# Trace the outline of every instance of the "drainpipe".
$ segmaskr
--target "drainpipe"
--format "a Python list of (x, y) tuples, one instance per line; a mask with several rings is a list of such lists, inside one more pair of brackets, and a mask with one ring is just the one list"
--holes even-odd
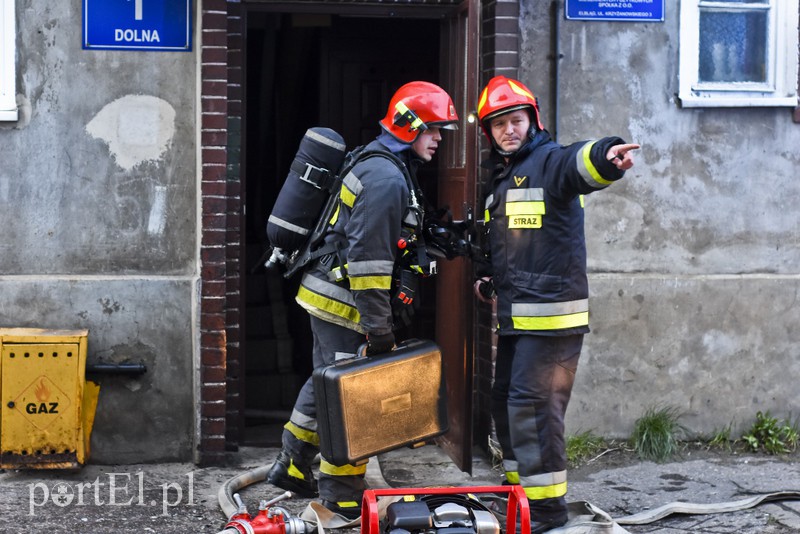
[(558, 127), (560, 111), (559, 106), (560, 76), (559, 65), (560, 67), (560, 61), (563, 57), (560, 46), (560, 24), (561, 2), (558, 0), (551, 1), (551, 29), (550, 33), (551, 37), (551, 54), (548, 56), (552, 63), (551, 76), (551, 94), (553, 114), (552, 129), (551, 134), (554, 141), (558, 142)]

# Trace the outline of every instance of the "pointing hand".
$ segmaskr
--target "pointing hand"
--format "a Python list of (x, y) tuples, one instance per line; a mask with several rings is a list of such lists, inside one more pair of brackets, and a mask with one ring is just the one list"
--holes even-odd
[(629, 152), (640, 148), (640, 145), (636, 144), (618, 144), (620, 145), (615, 145), (610, 148), (607, 154), (607, 160), (613, 163), (618, 168), (622, 170), (630, 169), (634, 165), (633, 156)]

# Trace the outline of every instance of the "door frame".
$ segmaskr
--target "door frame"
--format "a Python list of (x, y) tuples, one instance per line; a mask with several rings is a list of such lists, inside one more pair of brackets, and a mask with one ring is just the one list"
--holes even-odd
[[(443, 38), (440, 49), (441, 80), (446, 80), (459, 110), (463, 157), (456, 173), (456, 196), (461, 196), (454, 212), (457, 218), (461, 215), (461, 203), (465, 202), (474, 209), (475, 201), (478, 151), (476, 125), (465, 121), (478, 92), (480, 0), (464, 0), (457, 4), (430, 4), (396, 5), (366, 3), (346, 4), (335, 2), (280, 2), (245, 0), (241, 4), (241, 24), (244, 37), (241, 47), (244, 56), (248, 12), (309, 13), (392, 18), (425, 18), (442, 20), (442, 36), (456, 28), (465, 45), (453, 46)], [(439, 442), (462, 470), (471, 471), (472, 455), (473, 358), (474, 353), (473, 302), (471, 295), (471, 265), (464, 259), (451, 262), (454, 268), (446, 269), (441, 279), (437, 281), (437, 293), (443, 293), (438, 287), (454, 287), (462, 295), (457, 330), (453, 330), (448, 324), (437, 321), (437, 339), (440, 343), (451, 374), (448, 391), (448, 404), (452, 414), (461, 413), (462, 421), (446, 435)], [(246, 102), (242, 101), (240, 162), (246, 161)], [(246, 336), (242, 328), (239, 335), (238, 367), (243, 373)], [(240, 176), (242, 185), (239, 199), (244, 206), (246, 191), (246, 167), (242, 165)], [(439, 157), (441, 175), (452, 177), (453, 171), (445, 165), (444, 158)], [(244, 410), (240, 410), (238, 427), (243, 428)], [(239, 325), (246, 324), (241, 308)], [(241, 289), (245, 284), (246, 272), (242, 271)], [(243, 249), (245, 236), (240, 234), (240, 245)], [(243, 68), (243, 85), (247, 78), (246, 68)], [(239, 405), (244, 406), (244, 400), (239, 398)], [(243, 56), (243, 67), (247, 64)]]

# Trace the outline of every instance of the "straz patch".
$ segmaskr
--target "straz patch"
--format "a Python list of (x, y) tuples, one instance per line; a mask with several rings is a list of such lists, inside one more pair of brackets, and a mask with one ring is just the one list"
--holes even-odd
[(509, 228), (514, 229), (522, 228), (525, 229), (537, 229), (542, 227), (542, 215), (514, 215), (509, 217)]

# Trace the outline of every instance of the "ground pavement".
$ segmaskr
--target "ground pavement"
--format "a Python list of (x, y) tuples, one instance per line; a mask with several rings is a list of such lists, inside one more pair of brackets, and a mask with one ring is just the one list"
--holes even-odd
[[(187, 463), (108, 466), (90, 465), (76, 471), (0, 471), (0, 533), (137, 533), (192, 534), (221, 532), (225, 520), (216, 497), (221, 486), (233, 477), (273, 462), (278, 449), (246, 447), (231, 455), (227, 466), (203, 468)], [(648, 510), (675, 501), (709, 503), (739, 500), (754, 494), (800, 490), (800, 455), (786, 457), (716, 453), (689, 452), (674, 461), (661, 464), (640, 461), (618, 451), (610, 451), (586, 465), (570, 471), (568, 501), (588, 501), (615, 518)], [(501, 474), (481, 451), (477, 451), (472, 476), (458, 470), (440, 449), (432, 445), (413, 450), (403, 449), (380, 455), (379, 470), (374, 462), (370, 470), (394, 487), (420, 487), (497, 485)], [(671, 516), (649, 525), (624, 526), (629, 532), (672, 534), (691, 532), (784, 534), (800, 532), (800, 501), (780, 501), (741, 511), (710, 515)], [(275, 497), (283, 492), (263, 482), (243, 488), (240, 495), (253, 513), (259, 501)], [(292, 514), (299, 515), (310, 501), (293, 498), (280, 504)]]

